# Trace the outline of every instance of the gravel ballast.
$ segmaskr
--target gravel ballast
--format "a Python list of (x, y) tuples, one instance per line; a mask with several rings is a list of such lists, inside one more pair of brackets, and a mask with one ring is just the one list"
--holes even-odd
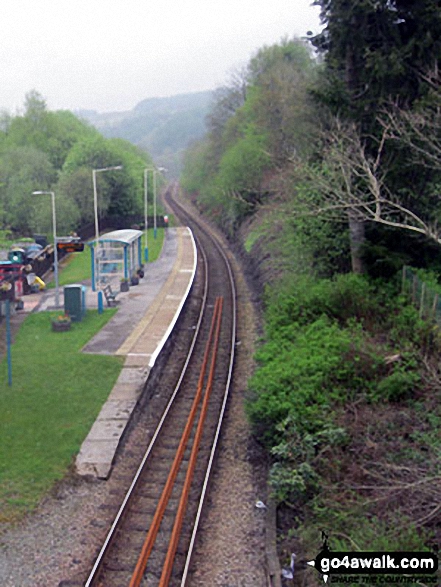
[[(244, 399), (247, 379), (253, 368), (252, 356), (256, 335), (255, 316), (246, 285), (236, 264), (236, 274), (238, 278), (239, 315), (237, 356), (232, 391), (208, 497), (192, 562), (189, 584), (198, 587), (210, 585), (221, 587), (266, 586), (265, 535), (266, 510), (255, 507), (257, 500), (266, 501), (266, 465), (252, 439), (244, 410)], [(112, 476), (106, 481), (83, 480), (71, 474), (42, 502), (36, 512), (14, 527), (0, 524), (0, 586), (5, 587), (72, 587), (83, 584), (116, 512), (121, 493), (121, 484), (129, 485), (131, 477), (130, 457), (118, 458)], [(146, 434), (134, 426), (128, 434), (124, 447), (125, 455), (135, 455)]]

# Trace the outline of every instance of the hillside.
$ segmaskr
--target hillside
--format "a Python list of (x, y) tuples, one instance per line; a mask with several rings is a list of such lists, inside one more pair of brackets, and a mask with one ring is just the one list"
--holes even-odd
[(211, 101), (212, 91), (205, 91), (196, 93), (184, 94), (162, 98), (151, 98), (141, 101), (131, 111), (99, 113), (95, 111), (83, 110), (76, 112), (77, 115), (91, 123), (105, 136), (109, 138), (117, 137), (125, 139), (146, 150), (151, 154), (156, 164), (168, 169), (169, 177), (176, 177), (179, 173), (181, 166), (181, 154), (190, 142), (201, 137), (205, 131), (205, 118)]
[[(315, 46), (328, 52), (321, 64), (304, 42), (295, 39), (262, 49), (251, 59), (242, 78), (244, 85), (233, 84), (217, 94), (208, 118), (208, 134), (187, 152), (181, 182), (185, 195), (233, 241), (260, 306), (264, 310), (253, 375), (248, 381), (245, 404), (255, 438), (267, 451), (270, 492), (277, 508), (277, 544), (280, 561), (296, 587), (323, 585), (322, 577), (307, 565), (325, 546), (336, 552), (427, 551), (440, 542), (440, 465), (441, 379), (439, 367), (441, 340), (437, 311), (440, 292), (439, 246), (441, 242), (439, 197), (440, 175), (441, 99), (440, 52), (434, 43), (427, 46), (437, 71), (422, 85), (418, 61), (407, 61), (416, 41), (397, 32), (402, 24), (436, 35), (430, 21), (421, 22), (420, 4), (436, 25), (433, 3), (421, 2), (407, 13), (385, 2), (384, 26), (391, 26), (389, 37), (357, 39), (357, 47), (341, 43), (353, 37), (355, 11), (350, 7), (344, 15), (343, 3), (317, 2), (331, 21), (324, 36), (314, 39)], [(394, 55), (401, 56), (400, 68), (379, 67), (393, 39), (396, 43)], [(371, 3), (363, 3), (361, 23), (379, 17)], [(331, 581), (336, 585), (355, 584), (342, 567)], [(352, 77), (348, 75), (348, 57), (358, 52)]]

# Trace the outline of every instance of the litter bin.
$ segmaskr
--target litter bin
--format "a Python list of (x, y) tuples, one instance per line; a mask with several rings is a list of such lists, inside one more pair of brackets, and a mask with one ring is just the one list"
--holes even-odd
[(86, 286), (79, 284), (72, 284), (64, 287), (64, 312), (69, 315), (72, 321), (81, 321), (86, 312)]

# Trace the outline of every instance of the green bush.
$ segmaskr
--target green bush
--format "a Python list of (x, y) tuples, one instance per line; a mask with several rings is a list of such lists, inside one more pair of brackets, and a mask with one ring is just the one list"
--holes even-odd
[(366, 279), (357, 274), (338, 275), (335, 279), (327, 279), (315, 280), (310, 277), (303, 276), (281, 289), (277, 288), (268, 292), (268, 308), (267, 317), (268, 331), (270, 336), (288, 324), (295, 322), (304, 325), (312, 322), (323, 314), (343, 325), (354, 319), (368, 325), (378, 318), (378, 315), (387, 314), (388, 309), (386, 304), (378, 305), (378, 296), (373, 285)]
[(297, 424), (300, 435), (316, 433), (326, 425), (334, 406), (363, 397), (369, 397), (378, 379), (384, 376), (384, 360), (366, 344), (361, 327), (343, 328), (326, 316), (322, 316), (306, 326), (295, 323), (284, 327), (260, 348), (256, 356), (259, 367), (249, 384), (252, 395), (247, 407), (248, 413), (261, 439), (273, 447), (286, 432), (280, 429), (281, 424), (288, 416)]
[(277, 462), (271, 467), (269, 479), (272, 490), (273, 496), (278, 502), (287, 502), (291, 500), (304, 500), (312, 497), (319, 487), (319, 478), (310, 464), (306, 462), (302, 463), (295, 468), (289, 468)]
[(419, 385), (421, 378), (417, 371), (407, 371), (404, 369), (400, 369), (395, 371), (378, 383), (377, 388), (373, 395), (374, 399), (381, 401), (397, 402), (412, 398), (414, 396), (415, 390)]
[(441, 333), (439, 325), (427, 320), (420, 318), (418, 310), (406, 300), (400, 297), (398, 301), (397, 308), (390, 315), (389, 323), (390, 327), (388, 333), (389, 341), (399, 350), (401, 354), (411, 354), (417, 352), (421, 352), (426, 355), (437, 354), (441, 351)]
[[(310, 278), (302, 277), (281, 290), (269, 292), (266, 326), (266, 340), (256, 354), (258, 368), (249, 382), (250, 398), (247, 404), (247, 411), (257, 436), (266, 444), (275, 462), (271, 472), (271, 482), (277, 499), (287, 501), (296, 496), (308, 496), (314, 494), (313, 477), (306, 475), (304, 467), (314, 467), (320, 453), (330, 447), (342, 446), (350, 440), (344, 429), (337, 425), (335, 413), (349, 402), (400, 402), (412, 397), (419, 384), (418, 364), (411, 342), (404, 344), (402, 340), (398, 361), (388, 365), (384, 358), (391, 353), (390, 342), (394, 343), (398, 335), (412, 330), (415, 340), (420, 340), (425, 327), (411, 307), (400, 308), (390, 289), (378, 290), (368, 279), (353, 275), (343, 275), (331, 280), (314, 281)], [(397, 326), (389, 340), (384, 332), (397, 315)]]

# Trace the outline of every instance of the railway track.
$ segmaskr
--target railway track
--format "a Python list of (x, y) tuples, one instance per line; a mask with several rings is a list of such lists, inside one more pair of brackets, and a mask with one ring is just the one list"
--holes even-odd
[(192, 343), (173, 392), (101, 550), (85, 585), (91, 586), (121, 587), (185, 585), (190, 567), (191, 557), (221, 428), (232, 375), (236, 334), (236, 296), (233, 276), (228, 260), (218, 242), (173, 199), (178, 186), (172, 185), (166, 195), (166, 201), (179, 218), (192, 228), (203, 263), (204, 285), (199, 314)]

